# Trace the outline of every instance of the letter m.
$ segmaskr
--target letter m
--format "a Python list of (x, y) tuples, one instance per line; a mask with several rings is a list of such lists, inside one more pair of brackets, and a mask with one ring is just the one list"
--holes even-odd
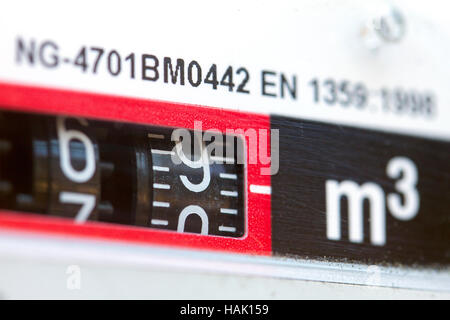
[(347, 197), (348, 202), (349, 230), (349, 238), (351, 242), (362, 243), (364, 238), (363, 229), (363, 204), (365, 198), (369, 201), (370, 213), (370, 234), (372, 244), (381, 246), (385, 244), (386, 239), (385, 220), (385, 206), (384, 193), (380, 186), (374, 183), (368, 182), (360, 186), (356, 183), (352, 181), (344, 181), (340, 183), (334, 180), (326, 180), (326, 208), (327, 230), (327, 238), (331, 240), (341, 240), (341, 212), (340, 203), (342, 197)]
[(174, 73), (171, 60), (172, 59), (168, 57), (164, 57), (164, 82), (168, 84), (169, 73), (171, 78), (171, 82), (176, 85), (178, 78), (178, 73), (180, 73), (180, 84), (184, 86), (184, 60), (182, 59), (177, 59), (177, 62)]

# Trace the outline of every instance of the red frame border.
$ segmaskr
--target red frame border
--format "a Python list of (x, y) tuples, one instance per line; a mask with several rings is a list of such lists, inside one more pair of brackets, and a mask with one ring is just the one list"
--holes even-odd
[[(108, 120), (114, 120), (145, 124), (179, 127), (194, 129), (194, 121), (202, 121), (202, 130), (217, 129), (225, 133), (225, 129), (245, 129), (249, 128), (270, 130), (270, 116), (200, 106), (131, 98), (66, 90), (11, 84), (0, 82), (0, 108), (12, 110), (66, 115)], [(236, 252), (249, 254), (270, 255), (271, 251), (271, 195), (250, 193), (250, 184), (270, 186), (270, 175), (260, 175), (261, 164), (247, 164), (247, 195), (246, 199), (247, 215), (247, 232), (244, 238), (230, 238), (215, 236), (204, 236), (193, 234), (183, 234), (175, 232), (107, 224), (108, 223), (89, 222), (82, 225), (77, 225), (63, 218), (47, 217), (31, 214), (0, 211), (0, 228), (13, 229), (24, 231), (63, 235), (87, 238), (99, 238), (108, 240), (163, 245)], [(268, 134), (268, 146), (271, 139)], [(246, 136), (247, 146), (249, 141)]]

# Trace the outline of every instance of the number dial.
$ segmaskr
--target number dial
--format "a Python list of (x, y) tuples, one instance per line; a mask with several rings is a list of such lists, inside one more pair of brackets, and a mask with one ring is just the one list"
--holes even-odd
[[(208, 225), (207, 234), (237, 237), (243, 236), (245, 232), (244, 191), (243, 193), (244, 170), (241, 158), (238, 162), (237, 151), (239, 139), (234, 138), (234, 156), (228, 157), (226, 153), (226, 145), (222, 142), (224, 161), (213, 152), (210, 157), (200, 165), (201, 158), (195, 161), (181, 151), (181, 160), (174, 141), (171, 141), (171, 129), (151, 130), (149, 137), (149, 147), (151, 151), (152, 161), (153, 188), (152, 217), (150, 223), (152, 227), (189, 232), (201, 233), (204, 226)], [(202, 153), (207, 155), (207, 142), (202, 148)], [(179, 217), (182, 212), (188, 215), (185, 221)], [(206, 212), (207, 218), (204, 217), (203, 211)], [(173, 158), (180, 164), (175, 164)], [(197, 150), (197, 156), (201, 150)]]
[[(37, 213), (74, 219), (76, 223), (95, 221), (169, 230), (230, 237), (242, 237), (245, 233), (244, 180), (244, 166), (242, 157), (238, 161), (238, 154), (243, 157), (242, 147), (240, 138), (232, 138), (232, 156), (226, 153), (226, 139), (219, 144), (228, 163), (219, 160), (216, 149), (209, 155), (209, 142), (200, 143), (202, 159), (196, 161), (182, 149), (177, 152), (171, 134), (174, 128), (153, 127), (130, 124), (9, 112), (1, 112), (1, 120), (3, 125), (0, 131), (0, 140), (12, 146), (8, 154), (1, 154), (0, 173), (0, 187), (7, 184), (11, 186), (9, 192), (0, 192), (0, 208)], [(172, 153), (177, 161), (172, 161)]]

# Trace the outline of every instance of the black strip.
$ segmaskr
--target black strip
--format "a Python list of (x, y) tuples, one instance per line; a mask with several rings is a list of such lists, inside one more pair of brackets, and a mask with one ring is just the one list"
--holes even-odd
[[(418, 265), (450, 265), (450, 143), (335, 125), (271, 116), (271, 128), (280, 130), (280, 169), (278, 174), (272, 177), (272, 242), (274, 254), (280, 256), (293, 256), (331, 261), (353, 261), (367, 263), (374, 263)], [(376, 183), (386, 195), (393, 193), (399, 194), (395, 189), (396, 179), (389, 178), (386, 173), (386, 167), (389, 160), (397, 156), (408, 157), (418, 169), (418, 180), (417, 189), (420, 195), (420, 205), (418, 213), (413, 219), (406, 221), (395, 219), (385, 204), (386, 216), (386, 243), (382, 246), (371, 244), (369, 200), (364, 201), (363, 229), (364, 235), (363, 243), (353, 243), (349, 241), (348, 214), (348, 199), (344, 196), (341, 202), (341, 239), (336, 241), (327, 239), (326, 224), (326, 180), (335, 180), (340, 183), (345, 180), (351, 180), (360, 186), (367, 182)]]

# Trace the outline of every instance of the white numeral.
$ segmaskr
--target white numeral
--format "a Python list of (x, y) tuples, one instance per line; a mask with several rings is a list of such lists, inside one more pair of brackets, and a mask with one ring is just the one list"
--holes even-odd
[[(82, 132), (75, 130), (67, 130), (65, 127), (65, 118), (59, 117), (57, 120), (57, 131), (59, 143), (60, 155), (60, 165), (63, 172), (69, 179), (78, 183), (85, 182), (92, 178), (95, 172), (95, 161), (94, 146), (88, 137)], [(78, 171), (72, 166), (70, 159), (70, 146), (69, 148), (70, 141), (75, 139), (81, 141), (85, 147), (86, 155), (86, 165), (82, 170)], [(82, 119), (77, 120), (82, 124), (87, 126), (86, 120)]]
[(409, 159), (405, 157), (395, 157), (389, 161), (386, 170), (387, 174), (390, 178), (397, 179), (402, 173), (402, 178), (395, 184), (396, 190), (402, 193), (404, 197), (404, 201), (403, 206), (400, 196), (396, 194), (389, 194), (387, 197), (387, 205), (392, 215), (399, 220), (409, 220), (415, 217), (418, 212), (420, 203), (419, 194), (416, 188), (418, 177), (417, 169), (414, 163)]
[[(65, 118), (60, 116), (57, 120), (57, 131), (60, 153), (60, 167), (66, 177), (71, 180), (77, 183), (82, 183), (90, 180), (93, 176), (96, 170), (95, 163), (95, 156), (93, 143), (91, 141), (84, 133), (76, 130), (67, 130), (65, 126)], [(63, 191), (59, 195), (59, 201), (62, 203), (81, 204), (82, 205), (75, 218), (75, 223), (83, 223), (87, 221), (94, 208), (96, 203), (96, 199), (95, 195)], [(70, 158), (70, 140), (78, 140), (83, 143), (86, 153), (86, 165), (82, 170), (78, 171), (72, 166)], [(83, 119), (77, 119), (82, 125), (87, 126), (87, 121)]]
[(208, 230), (209, 224), (208, 217), (204, 209), (199, 206), (195, 205), (190, 205), (186, 207), (185, 207), (180, 214), (178, 222), (177, 231), (179, 232), (183, 232), (185, 227), (185, 223), (188, 216), (192, 214), (194, 214), (198, 215), (201, 219), (202, 223), (201, 230), (201, 234), (206, 235), (208, 234)]
[(59, 195), (59, 199), (61, 203), (81, 204), (82, 206), (79, 211), (75, 218), (75, 223), (83, 223), (88, 220), (89, 216), (94, 208), (96, 201), (96, 197), (93, 195), (77, 193), (69, 192), (61, 192)]
[(177, 155), (181, 159), (183, 163), (190, 167), (195, 169), (199, 168), (203, 168), (203, 178), (201, 182), (197, 184), (190, 182), (188, 178), (184, 175), (180, 175), (180, 178), (185, 187), (189, 190), (195, 192), (201, 192), (205, 190), (209, 185), (211, 177), (210, 176), (210, 169), (207, 149), (202, 142), (201, 147), (201, 156), (197, 161), (192, 161), (185, 156), (182, 149), (182, 142), (176, 142), (175, 146)]

